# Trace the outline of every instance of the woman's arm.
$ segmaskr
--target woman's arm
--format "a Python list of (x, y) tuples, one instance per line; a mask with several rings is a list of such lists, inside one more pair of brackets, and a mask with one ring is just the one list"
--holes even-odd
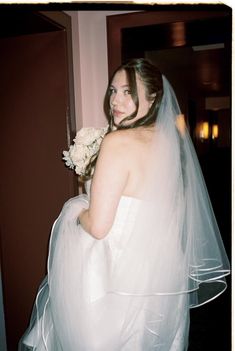
[(112, 226), (115, 216), (118, 204), (128, 179), (129, 172), (128, 161), (128, 147), (125, 136), (125, 131), (118, 131), (108, 134), (103, 140), (97, 161), (92, 183), (91, 192), (91, 198), (89, 210), (84, 210), (79, 216), (79, 221), (84, 229), (93, 236), (98, 239), (104, 238), (108, 233)]

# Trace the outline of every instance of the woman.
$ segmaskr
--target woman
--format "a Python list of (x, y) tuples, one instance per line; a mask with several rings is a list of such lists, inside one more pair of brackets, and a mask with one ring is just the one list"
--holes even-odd
[(30, 326), (20, 344), (21, 351), (27, 346), (35, 350), (72, 351), (135, 351), (182, 351), (188, 348), (189, 308), (198, 306), (216, 297), (226, 289), (225, 277), (229, 272), (229, 264), (208, 197), (195, 153), (185, 126), (180, 123), (180, 111), (173, 91), (169, 83), (156, 67), (143, 58), (130, 61), (118, 68), (111, 79), (106, 96), (109, 109), (109, 130), (102, 143), (98, 156), (87, 168), (87, 177), (93, 173), (90, 200), (88, 196), (82, 195), (67, 201), (53, 227), (48, 262), (48, 275), (39, 289)]

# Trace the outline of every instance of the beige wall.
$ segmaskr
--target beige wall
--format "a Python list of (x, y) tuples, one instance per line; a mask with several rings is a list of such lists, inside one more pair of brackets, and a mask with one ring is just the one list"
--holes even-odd
[(72, 20), (73, 46), (74, 79), (75, 89), (75, 102), (76, 120), (77, 130), (83, 126), (87, 127), (92, 126), (97, 127), (101, 127), (107, 124), (103, 111), (103, 100), (108, 81), (107, 45), (106, 24), (106, 16), (120, 14), (134, 11), (68, 11), (67, 14), (71, 16)]

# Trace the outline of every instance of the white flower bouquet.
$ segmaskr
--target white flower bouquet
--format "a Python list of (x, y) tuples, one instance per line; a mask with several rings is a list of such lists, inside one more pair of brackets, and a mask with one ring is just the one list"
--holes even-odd
[(63, 159), (68, 167), (75, 170), (76, 174), (80, 176), (84, 176), (86, 168), (90, 161), (91, 157), (97, 153), (99, 149), (102, 140), (108, 129), (108, 127), (100, 128), (95, 128), (89, 127), (91, 128), (83, 128), (77, 132), (76, 136), (74, 140), (74, 144), (70, 146), (68, 151), (63, 151)]

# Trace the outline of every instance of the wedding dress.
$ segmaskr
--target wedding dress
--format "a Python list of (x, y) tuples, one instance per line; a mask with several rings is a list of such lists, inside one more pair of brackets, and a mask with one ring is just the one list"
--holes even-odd
[(168, 81), (163, 76), (164, 95), (159, 109), (154, 140), (149, 165), (148, 179), (144, 182), (144, 196), (140, 199), (125, 196), (121, 196), (112, 228), (104, 239), (97, 240), (83, 230), (77, 219), (81, 209), (89, 207), (89, 195), (80, 195), (66, 202), (58, 218), (53, 225), (50, 241), (48, 263), (48, 274), (39, 288), (29, 327), (19, 344), (19, 350), (56, 351), (187, 351), (189, 323), (189, 309), (206, 303), (218, 296), (226, 289), (225, 276), (230, 273), (230, 267), (193, 146), (187, 129), (176, 128), (176, 117), (180, 112), (176, 98)]
[[(20, 350), (27, 350), (26, 346), (39, 351), (47, 350), (52, 351), (106, 351), (127, 351), (168, 350), (175, 351), (183, 350), (187, 343), (188, 327), (188, 313), (186, 308), (187, 298), (177, 297), (177, 305), (172, 307), (173, 317), (178, 320), (175, 331), (167, 343), (172, 346), (162, 348), (163, 340), (151, 330), (151, 323), (165, 323), (164, 328), (167, 328), (167, 319), (163, 322), (160, 310), (153, 320), (154, 312), (150, 310), (152, 297), (134, 297), (129, 295), (107, 292), (107, 281), (112, 274), (112, 270), (126, 246), (134, 225), (141, 200), (132, 197), (122, 196), (120, 200), (113, 225), (108, 235), (102, 240), (97, 240), (83, 230), (81, 226), (76, 224), (79, 211), (87, 205), (87, 197), (83, 195), (69, 200), (65, 205), (52, 230), (48, 263), (48, 275), (43, 282), (39, 290), (30, 326), (21, 342)], [(132, 319), (127, 318), (127, 310), (131, 311)], [(156, 300), (160, 297), (154, 296)]]

